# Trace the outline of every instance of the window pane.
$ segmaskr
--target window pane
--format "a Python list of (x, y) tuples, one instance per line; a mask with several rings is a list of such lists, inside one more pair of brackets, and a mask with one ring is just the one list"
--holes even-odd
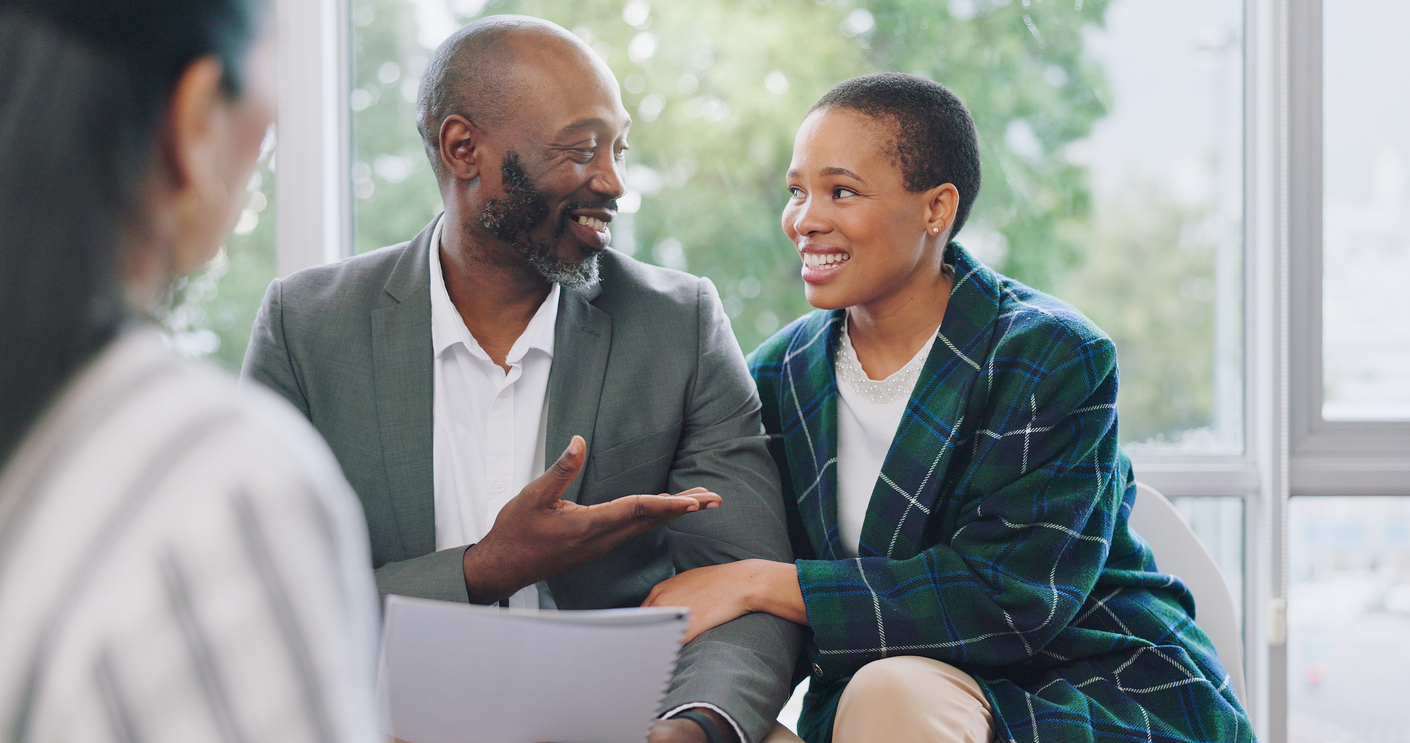
[(352, 0), (351, 16), (353, 25), (353, 74), (350, 104), (353, 110), (354, 166), (355, 252), (359, 253), (412, 239), (441, 209), (439, 193), (416, 127), (415, 103), (419, 78), (431, 51), (458, 26), (445, 0)]
[(1289, 528), (1289, 725), (1291, 743), (1308, 743), (1410, 740), (1410, 720), (1403, 707), (1410, 686), (1410, 497), (1299, 497), (1292, 500)]
[(175, 282), (171, 300), (161, 319), (167, 341), (178, 352), (191, 357), (206, 357), (233, 373), (239, 373), (255, 317), (268, 285), (275, 278), (277, 269), (275, 241), (275, 134), (272, 126), (263, 143), (258, 167), (246, 187), (246, 200), (231, 234), (210, 264), (202, 271)]
[(985, 184), (959, 240), (1002, 272), (1074, 302), (1117, 340), (1122, 365), (1122, 438), (1142, 450), (1234, 452), (1241, 448), (1242, 1), (1238, 0), (1081, 0), (1029, 4), (976, 0), (889, 3), (869, 9), (841, 0), (771, 3), (530, 0), (354, 0), (357, 245), (362, 251), (411, 238), (435, 213), (438, 198), (413, 123), (414, 85), (430, 48), (466, 20), (485, 13), (517, 12), (546, 17), (572, 30), (599, 52), (622, 83), (624, 103), (634, 118), (626, 197), (614, 228), (614, 247), (643, 260), (711, 277), (746, 352), (805, 310), (798, 259), (779, 226), (794, 132), (812, 101), (845, 78), (884, 68), (917, 72), (950, 85), (971, 108), (982, 136)]
[(1090, 170), (1092, 215), (1069, 231), (1080, 257), (1074, 268), (1055, 284), (1059, 294), (1080, 307), (1117, 341), (1121, 366), (1120, 425), (1129, 450), (1152, 452), (1236, 452), (1242, 447), (1242, 114), (1243, 4), (1237, 0), (1202, 0), (1174, 3), (1157, 0), (1116, 0), (1107, 7), (1105, 28), (1089, 26), (1084, 36), (1088, 52), (1105, 73), (1104, 115), (1088, 137), (1068, 146), (1067, 155)]
[(1404, 42), (1404, 29), (1410, 25), (1410, 5), (1396, 0), (1339, 0), (1324, 3), (1323, 150), (1323, 416), (1328, 419), (1410, 419), (1410, 294), (1404, 290), (1410, 275), (1410, 192), (1406, 186), (1410, 152), (1410, 99), (1397, 93), (1410, 75), (1410, 49)]

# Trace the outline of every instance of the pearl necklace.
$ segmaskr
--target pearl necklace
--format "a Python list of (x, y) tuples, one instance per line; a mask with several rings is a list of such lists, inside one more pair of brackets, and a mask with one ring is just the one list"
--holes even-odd
[(903, 396), (909, 396), (919, 378), (926, 359), (935, 341), (936, 335), (932, 334), (929, 339), (913, 358), (893, 374), (882, 380), (871, 380), (860, 363), (848, 333), (845, 315), (841, 327), (840, 344), (834, 362), (836, 378), (869, 402), (881, 405), (892, 403)]

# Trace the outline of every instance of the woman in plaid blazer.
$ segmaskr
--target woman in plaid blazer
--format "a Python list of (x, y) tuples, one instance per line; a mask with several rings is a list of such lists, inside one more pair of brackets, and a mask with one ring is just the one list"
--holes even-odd
[(783, 487), (796, 564), (749, 561), (687, 571), (658, 586), (647, 603), (692, 606), (692, 635), (751, 610), (769, 612), (812, 628), (805, 663), (813, 678), (799, 727), (809, 743), (839, 740), (1180, 741), (1251, 741), (1254, 733), (1210, 641), (1195, 624), (1192, 596), (1178, 578), (1158, 573), (1151, 552), (1126, 524), (1136, 494), (1130, 463), (1117, 444), (1117, 356), (1112, 342), (1075, 308), (990, 270), (954, 241), (979, 188), (978, 146), (969, 112), (944, 86), (913, 76), (888, 73), (848, 80), (818, 102), (800, 128), (788, 180), (792, 197), (783, 214), (784, 229), (801, 253), (808, 300), (817, 308), (765, 342), (750, 358)]

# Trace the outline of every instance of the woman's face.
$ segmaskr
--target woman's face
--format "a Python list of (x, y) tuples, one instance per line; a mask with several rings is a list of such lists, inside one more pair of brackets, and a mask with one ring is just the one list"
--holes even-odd
[(946, 237), (953, 214), (951, 199), (936, 199), (942, 189), (955, 190), (949, 184), (921, 192), (910, 192), (905, 187), (903, 174), (890, 150), (894, 134), (890, 124), (851, 109), (822, 109), (809, 114), (797, 133), (792, 161), (786, 177), (791, 197), (782, 214), (783, 229), (799, 251), (808, 303), (820, 309), (837, 309), (868, 304), (904, 291), (914, 279), (940, 269), (941, 251), (934, 246), (937, 237)]
[(205, 226), (205, 234), (197, 236), (193, 241), (187, 265), (179, 265), (177, 273), (185, 273), (200, 267), (211, 259), (233, 227), (248, 198), (246, 187), (257, 164), (263, 140), (275, 118), (275, 84), (273, 58), (273, 34), (267, 30), (250, 49), (242, 73), (242, 87), (238, 96), (221, 98), (216, 105), (223, 109), (217, 119), (216, 126), (220, 149), (213, 155), (213, 174), (224, 187), (211, 190), (224, 198), (212, 206), (211, 221)]
[(202, 58), (188, 68), (174, 94), (168, 121), (170, 156), (175, 171), (166, 179), (167, 189), (157, 222), (166, 226), (159, 242), (169, 246), (164, 274), (182, 275), (198, 269), (210, 260), (229, 233), (248, 196), (246, 186), (256, 167), (263, 139), (275, 116), (275, 90), (272, 34), (266, 31), (250, 48), (241, 71), (242, 86), (238, 95), (229, 95), (220, 87), (221, 68), (214, 58)]

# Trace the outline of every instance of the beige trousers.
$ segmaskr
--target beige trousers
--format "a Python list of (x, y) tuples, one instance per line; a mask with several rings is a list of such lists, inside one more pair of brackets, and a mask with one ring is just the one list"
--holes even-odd
[[(866, 664), (855, 674), (842, 693), (834, 722), (833, 741), (839, 743), (990, 743), (994, 737), (990, 707), (979, 686), (969, 675), (943, 662), (916, 656), (896, 656)], [(800, 740), (781, 726), (776, 726), (763, 743), (789, 743)]]

